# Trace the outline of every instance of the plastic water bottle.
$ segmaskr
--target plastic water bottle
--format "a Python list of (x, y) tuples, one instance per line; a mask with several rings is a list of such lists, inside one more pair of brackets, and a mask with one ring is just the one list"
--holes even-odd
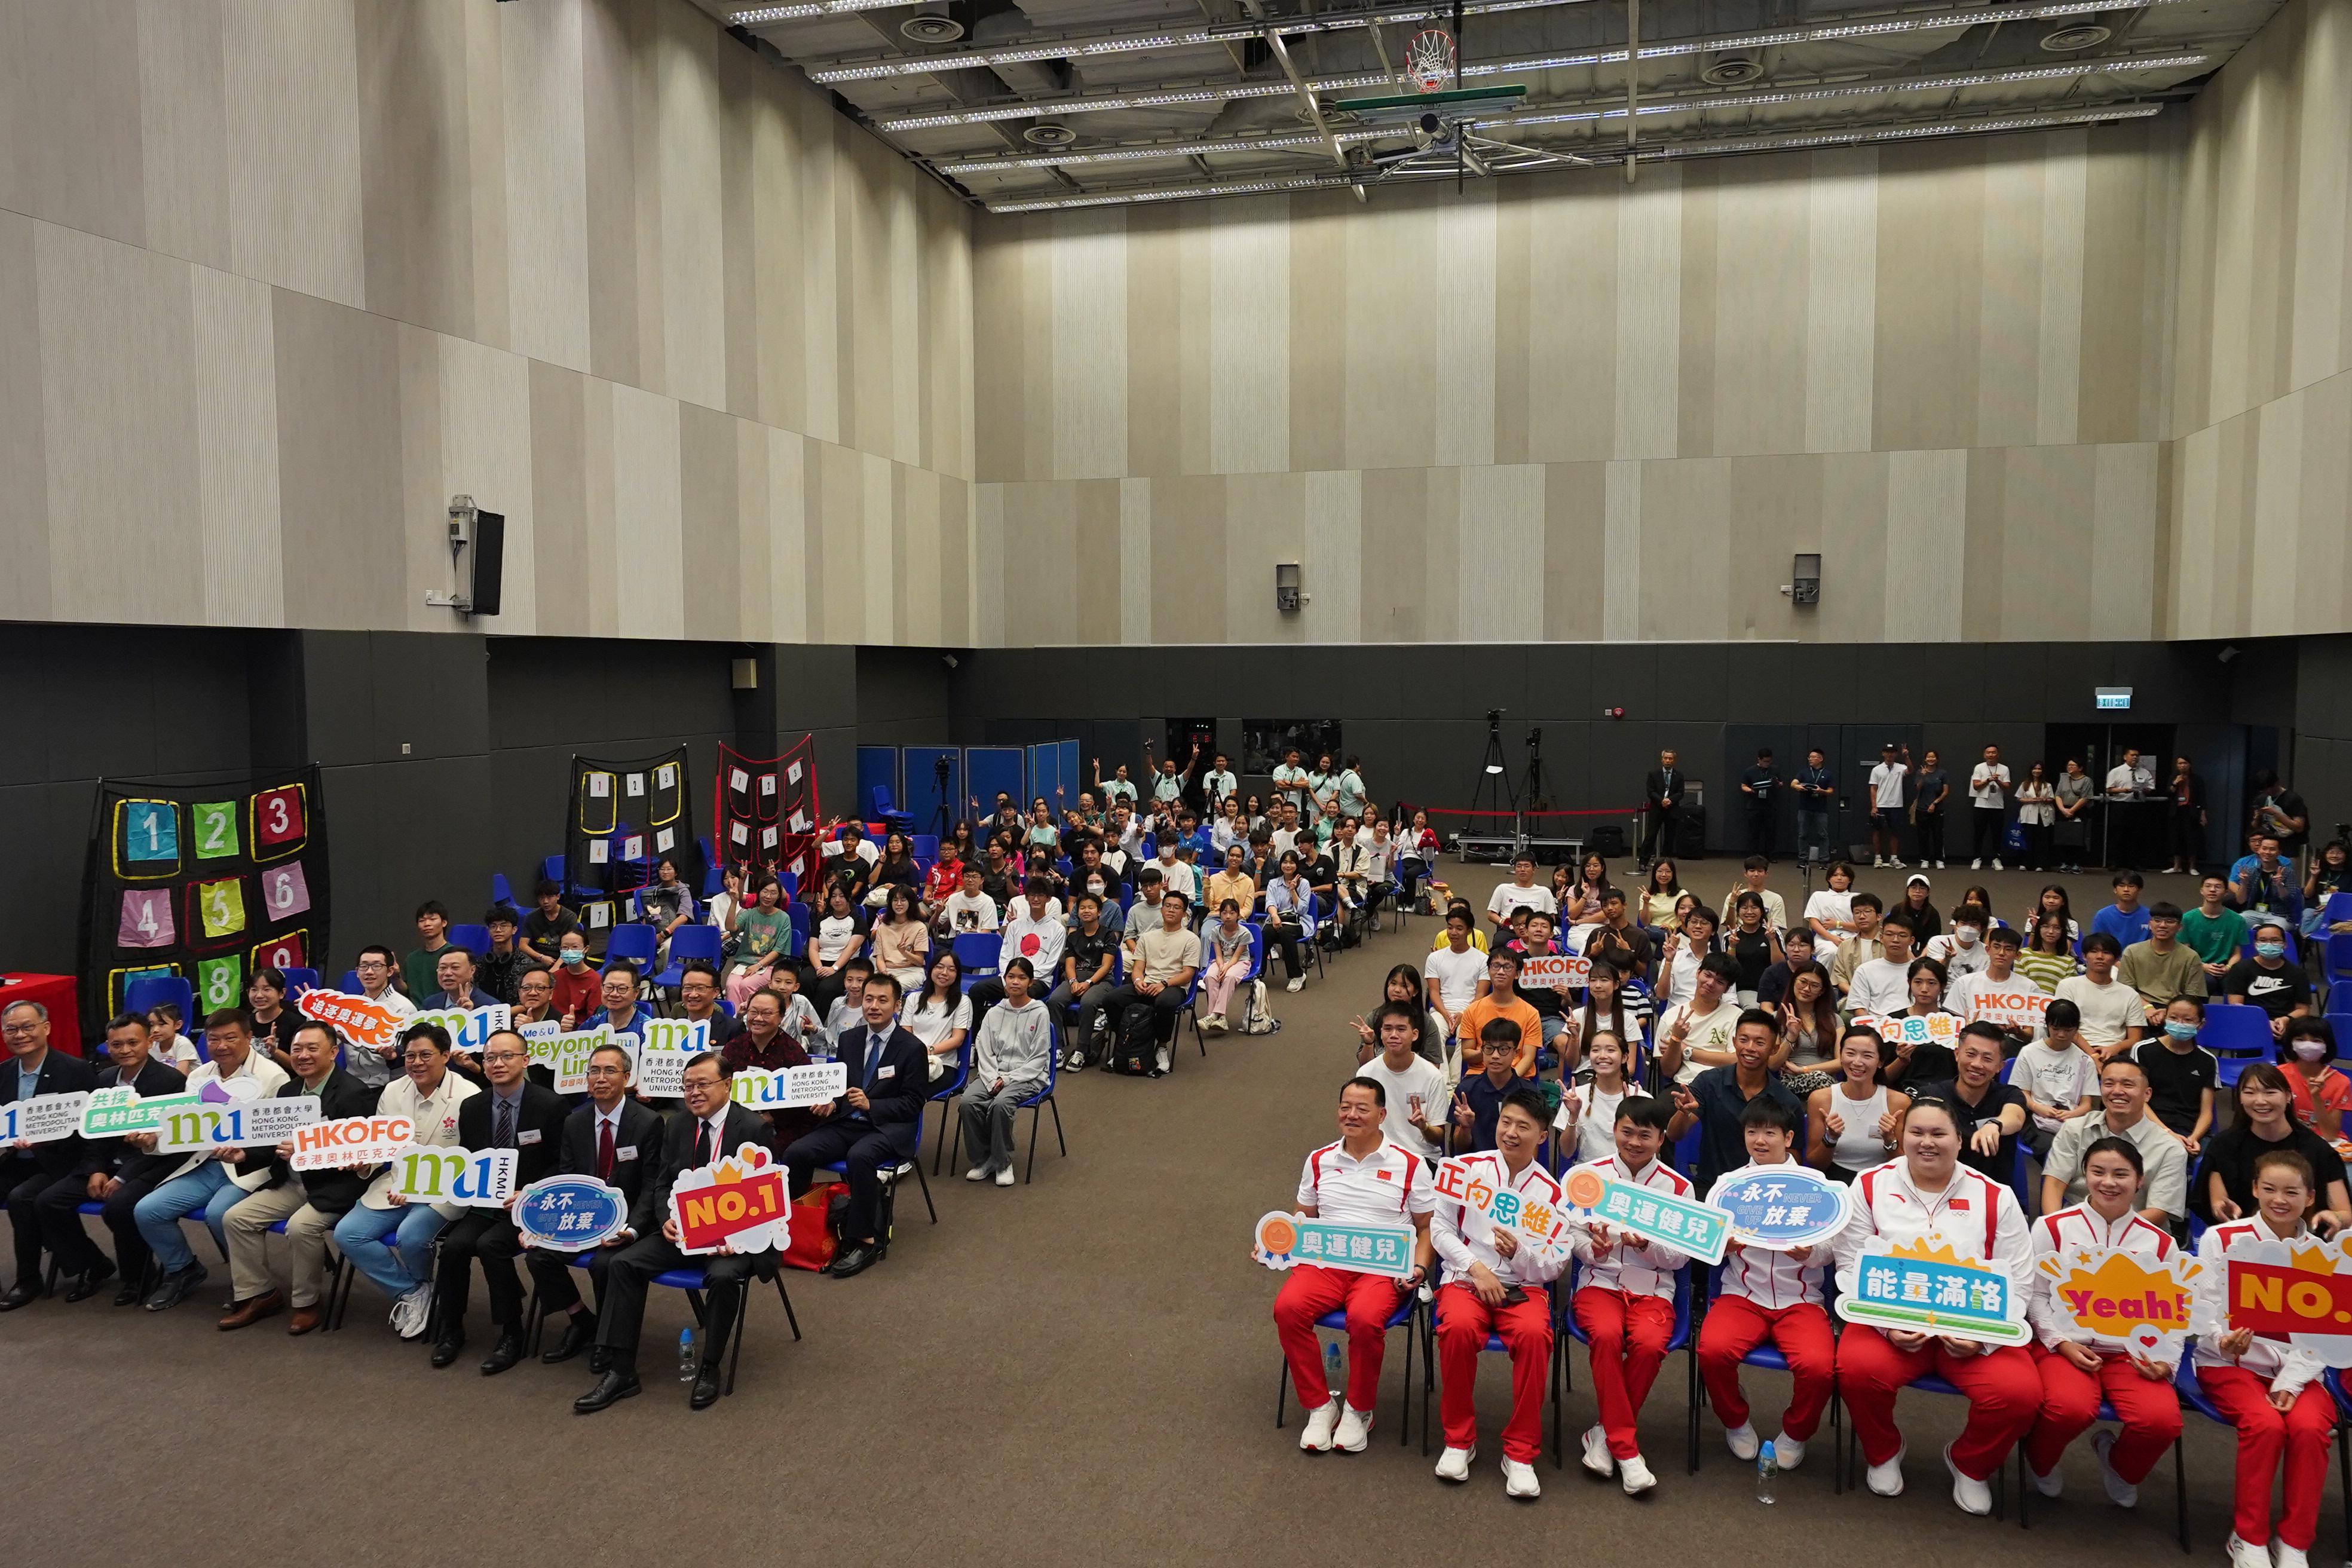
[(1326, 1344), (1325, 1364), (1328, 1381), (1336, 1397), (1344, 1388), (1345, 1383), (1342, 1357), (1339, 1344), (1335, 1342)]
[(1758, 1500), (1768, 1506), (1776, 1502), (1775, 1490), (1779, 1467), (1772, 1442), (1768, 1440), (1761, 1444), (1758, 1457)]
[(697, 1349), (697, 1331), (691, 1328), (681, 1329), (678, 1342), (678, 1363), (677, 1379), (682, 1384), (692, 1384), (698, 1375), (699, 1359)]

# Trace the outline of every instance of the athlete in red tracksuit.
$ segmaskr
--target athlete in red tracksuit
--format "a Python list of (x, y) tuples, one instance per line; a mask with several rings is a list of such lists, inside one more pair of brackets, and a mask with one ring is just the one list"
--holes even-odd
[[(1571, 1247), (1580, 1270), (1570, 1308), (1586, 1340), (1600, 1421), (1583, 1436), (1583, 1464), (1599, 1476), (1616, 1472), (1626, 1493), (1638, 1494), (1656, 1483), (1639, 1449), (1637, 1417), (1664, 1361), (1674, 1331), (1676, 1278), (1688, 1256), (1663, 1243), (1633, 1237), (1581, 1214), (1571, 1228)], [(1602, 1177), (1689, 1198), (1694, 1194), (1691, 1182), (1655, 1158), (1672, 1111), (1664, 1100), (1634, 1096), (1619, 1104), (1614, 1131), (1617, 1152), (1586, 1167)]]
[[(1760, 1446), (1739, 1381), (1740, 1363), (1751, 1351), (1769, 1342), (1779, 1351), (1791, 1371), (1792, 1394), (1773, 1447), (1779, 1468), (1792, 1468), (1802, 1460), (1806, 1443), (1817, 1429), (1835, 1383), (1835, 1342), (1823, 1298), (1822, 1281), (1831, 1262), (1830, 1245), (1779, 1251), (1733, 1242), (1717, 1273), (1720, 1292), (1708, 1307), (1696, 1349), (1702, 1378), (1734, 1456), (1746, 1461), (1756, 1458)], [(1752, 1163), (1720, 1177), (1708, 1195), (1710, 1203), (1750, 1182), (1768, 1179), (1789, 1165), (1792, 1133), (1769, 1124), (1770, 1113), (1783, 1109), (1760, 1097), (1749, 1108), (1761, 1121), (1742, 1125), (1750, 1153), (1769, 1152), (1772, 1139), (1780, 1142), (1779, 1158)]]
[[(1837, 1346), (1837, 1377), (1868, 1468), (1865, 1482), (1877, 1496), (1900, 1495), (1905, 1444), (1893, 1417), (1897, 1391), (1932, 1372), (1966, 1395), (1970, 1409), (1963, 1432), (1944, 1452), (1958, 1507), (1973, 1514), (1990, 1513), (1992, 1500), (1987, 1482), (2037, 1419), (2042, 1403), (2042, 1384), (2025, 1350), (1847, 1322)], [(2025, 1217), (2008, 1186), (1957, 1163), (1961, 1140), (1950, 1109), (1924, 1096), (1906, 1110), (1899, 1134), (1901, 1156), (1856, 1176), (1854, 1217), (1834, 1245), (1840, 1292), (1855, 1294), (1860, 1250), (1874, 1238), (1948, 1247), (1956, 1258), (2001, 1270), (2016, 1293), (2030, 1289), (2031, 1247)]]

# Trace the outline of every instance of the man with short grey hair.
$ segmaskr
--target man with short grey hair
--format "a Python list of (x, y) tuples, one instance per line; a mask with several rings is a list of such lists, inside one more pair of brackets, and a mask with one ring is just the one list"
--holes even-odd
[[(0, 1310), (16, 1310), (43, 1295), (41, 1202), (53, 1188), (66, 1188), (77, 1196), (85, 1181), (74, 1172), (85, 1150), (79, 1133), (37, 1144), (19, 1139), (0, 1148), (0, 1192), (5, 1192), (15, 1246), (16, 1275), (13, 1287), (0, 1300)], [(48, 1010), (37, 1002), (21, 999), (0, 1009), (0, 1037), (4, 1037), (9, 1059), (0, 1066), (0, 1105), (32, 1100), (37, 1096), (86, 1092), (96, 1087), (95, 1073), (84, 1060), (51, 1050)], [(52, 1227), (56, 1259), (62, 1273), (77, 1277), (81, 1296), (114, 1268), (79, 1224), (70, 1227)]]

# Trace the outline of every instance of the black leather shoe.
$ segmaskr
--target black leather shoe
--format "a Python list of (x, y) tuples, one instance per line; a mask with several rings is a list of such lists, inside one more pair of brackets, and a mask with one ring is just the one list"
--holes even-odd
[(592, 1347), (589, 1355), (589, 1369), (593, 1374), (601, 1376), (610, 1369), (612, 1352), (608, 1348), (598, 1345)]
[[(566, 1314), (564, 1331), (555, 1343), (541, 1355), (544, 1364), (557, 1364), (574, 1358), (593, 1346), (595, 1331), (595, 1320), (593, 1314), (583, 1311)], [(592, 1363), (592, 1370), (601, 1372), (603, 1367)]]
[(836, 1256), (833, 1261), (831, 1272), (835, 1279), (845, 1279), (861, 1272), (878, 1260), (878, 1250), (870, 1245), (859, 1244), (850, 1247)]
[(519, 1327), (509, 1326), (503, 1331), (492, 1351), (480, 1365), (481, 1375), (493, 1376), (510, 1369), (520, 1362), (524, 1352), (522, 1336)]
[(142, 1292), (139, 1281), (127, 1280), (112, 1298), (112, 1305), (118, 1308), (135, 1305), (142, 1300)]
[(430, 1357), (431, 1365), (436, 1369), (445, 1368), (454, 1363), (463, 1352), (466, 1341), (462, 1329), (443, 1333), (435, 1345)]
[(715, 1364), (706, 1363), (699, 1369), (691, 1390), (689, 1405), (691, 1410), (698, 1411), (706, 1409), (716, 1403), (721, 1395), (721, 1377), (719, 1370)]
[(79, 1302), (95, 1295), (116, 1272), (116, 1265), (110, 1259), (100, 1257), (95, 1267), (81, 1276), (63, 1298), (68, 1303)]
[(607, 1372), (591, 1391), (575, 1400), (573, 1407), (577, 1414), (593, 1414), (603, 1410), (619, 1400), (635, 1395), (642, 1391), (641, 1384), (632, 1369), (617, 1368)]
[(144, 1304), (146, 1310), (160, 1311), (174, 1307), (203, 1284), (208, 1276), (202, 1263), (193, 1263), (186, 1268), (165, 1275)]
[(0, 1297), (0, 1311), (13, 1311), (29, 1305), (39, 1299), (43, 1293), (38, 1288), (20, 1283)]

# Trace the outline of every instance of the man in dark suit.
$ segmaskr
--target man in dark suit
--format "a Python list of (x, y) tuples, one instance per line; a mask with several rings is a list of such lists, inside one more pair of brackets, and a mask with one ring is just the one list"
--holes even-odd
[[(114, 1235), (121, 1286), (114, 1304), (131, 1306), (142, 1299), (142, 1283), (151, 1255), (131, 1217), (134, 1204), (159, 1184), (173, 1162), (132, 1150), (123, 1139), (83, 1140), (80, 1159), (74, 1170), (79, 1185), (51, 1187), (39, 1205), (45, 1238), (53, 1255), (63, 1256), (86, 1231), (79, 1205), (84, 1201), (103, 1202), (105, 1221)], [(97, 1088), (128, 1087), (142, 1099), (178, 1093), (184, 1088), (184, 1074), (152, 1053), (152, 1035), (146, 1016), (128, 1011), (109, 1021), (105, 1038), (112, 1066), (98, 1072)], [(85, 1300), (102, 1285), (106, 1271), (84, 1277), (65, 1294), (68, 1301)]]
[[(314, 1331), (322, 1320), (326, 1243), (335, 1223), (355, 1205), (373, 1173), (372, 1168), (352, 1166), (295, 1173), (290, 1163), (294, 1144), (283, 1142), (274, 1150), (267, 1184), (229, 1208), (223, 1222), (231, 1262), (233, 1304), (216, 1325), (223, 1331), (241, 1330), (293, 1304), (287, 1331), (297, 1336)], [(331, 1026), (310, 1019), (296, 1026), (285, 1047), (294, 1076), (278, 1090), (280, 1098), (317, 1096), (322, 1121), (373, 1115), (381, 1091), (338, 1065), (344, 1041)], [(283, 1220), (289, 1250), (289, 1292), (278, 1291), (267, 1257), (271, 1226)]]
[[(462, 1353), (472, 1262), (480, 1259), (499, 1340), (479, 1370), (491, 1376), (512, 1367), (523, 1354), (521, 1286), (514, 1262), (523, 1250), (509, 1208), (469, 1207), (441, 1234), (435, 1299), (439, 1327), (430, 1363), (445, 1369)], [(488, 1037), (480, 1059), (488, 1089), (460, 1103), (457, 1142), (467, 1150), (516, 1149), (515, 1192), (555, 1172), (567, 1108), (560, 1095), (528, 1079), (529, 1047), (521, 1035), (503, 1029)]]
[[(1660, 853), (1671, 856), (1687, 779), (1677, 766), (1676, 753), (1671, 750), (1661, 751), (1658, 768), (1648, 772), (1644, 784), (1645, 823), (1638, 859), (1643, 869), (1654, 863)], [(1659, 848), (1661, 837), (1664, 840), (1664, 849)]]
[(862, 1006), (864, 1024), (844, 1032), (838, 1054), (848, 1068), (848, 1088), (842, 1100), (811, 1108), (824, 1124), (794, 1141), (783, 1154), (795, 1200), (811, 1187), (816, 1172), (836, 1162), (845, 1163), (851, 1195), (842, 1226), (843, 1248), (826, 1271), (840, 1279), (857, 1274), (879, 1258), (880, 1170), (917, 1157), (929, 1085), (926, 1051), (919, 1038), (896, 1022), (900, 989), (894, 977), (879, 973), (866, 981)]
[[(632, 1214), (643, 1191), (657, 1176), (662, 1137), (662, 1120), (646, 1105), (629, 1096), (633, 1060), (623, 1047), (607, 1045), (593, 1051), (586, 1069), (588, 1102), (572, 1112), (563, 1124), (559, 1170), (562, 1174), (593, 1176), (619, 1190)], [(597, 1315), (583, 1303), (567, 1255), (534, 1247), (527, 1259), (546, 1320), (565, 1319), (561, 1337), (541, 1357), (545, 1364), (560, 1364), (590, 1349), (592, 1373), (604, 1373), (609, 1353), (596, 1344)], [(597, 1301), (605, 1300), (608, 1265), (630, 1238), (626, 1231), (616, 1233), (593, 1252), (588, 1268)]]
[(630, 1214), (632, 1240), (609, 1265), (608, 1282), (600, 1304), (596, 1342), (606, 1352), (607, 1368), (593, 1389), (574, 1402), (575, 1413), (593, 1414), (641, 1391), (635, 1363), (646, 1298), (652, 1279), (667, 1270), (699, 1266), (704, 1272), (707, 1302), (701, 1359), (690, 1398), (690, 1408), (703, 1410), (719, 1397), (724, 1351), (751, 1275), (772, 1278), (778, 1263), (773, 1249), (688, 1256), (678, 1247), (677, 1227), (669, 1214), (671, 1190), (681, 1173), (714, 1163), (748, 1143), (773, 1151), (766, 1121), (731, 1100), (731, 1069), (717, 1051), (705, 1051), (688, 1061), (681, 1082), (686, 1112), (669, 1119), (663, 1138), (659, 1175), (642, 1188)]
[[(78, 1279), (68, 1294), (75, 1300), (86, 1299), (115, 1268), (79, 1224), (44, 1236), (42, 1208), (52, 1191), (61, 1192), (67, 1206), (78, 1204), (87, 1180), (75, 1174), (86, 1153), (78, 1132), (62, 1139), (7, 1148), (0, 1161), (0, 1191), (5, 1191), (15, 1243), (17, 1279), (0, 1302), (0, 1312), (28, 1306), (43, 1293), (41, 1258), (45, 1245), (49, 1246), (62, 1273)], [(11, 1059), (0, 1066), (0, 1105), (47, 1095), (88, 1091), (97, 1087), (96, 1074), (87, 1062), (49, 1048), (50, 1025), (47, 1008), (35, 1001), (16, 1001), (0, 1009), (0, 1030)]]

